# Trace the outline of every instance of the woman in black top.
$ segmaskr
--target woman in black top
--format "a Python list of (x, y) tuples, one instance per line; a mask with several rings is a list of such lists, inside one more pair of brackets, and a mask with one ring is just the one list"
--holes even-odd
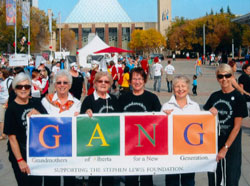
[[(122, 95), (119, 99), (120, 110), (123, 112), (151, 112), (155, 111), (156, 112), (161, 110), (161, 105), (159, 100), (157, 96), (154, 94), (150, 92), (145, 90), (145, 86), (147, 78), (147, 76), (145, 72), (141, 67), (137, 67), (137, 68), (132, 69), (130, 73), (130, 80), (129, 78), (130, 84), (133, 89), (132, 91)], [(128, 186), (139, 186), (138, 177), (139, 176), (126, 176), (125, 179), (125, 185)], [(153, 181), (152, 176), (141, 176), (141, 186), (153, 186)]]
[(226, 64), (221, 64), (216, 71), (217, 80), (221, 87), (221, 90), (214, 92), (209, 98), (204, 107), (205, 110), (208, 110), (214, 114), (214, 115), (218, 113), (218, 124), (219, 128), (218, 145), (218, 153), (216, 159), (218, 163), (215, 177), (213, 173), (208, 173), (209, 181), (209, 186), (215, 186), (215, 178), (216, 180), (217, 186), (221, 185), (221, 181), (225, 182), (227, 186), (236, 186), (238, 185), (241, 173), (241, 158), (242, 154), (241, 149), (241, 123), (243, 118), (247, 116), (247, 112), (246, 103), (244, 98), (232, 85), (233, 72), (231, 67)]
[(26, 116), (29, 116), (33, 114), (46, 113), (45, 109), (42, 107), (41, 102), (35, 101), (32, 97), (30, 100), (31, 81), (30, 77), (24, 73), (19, 73), (14, 79), (12, 83), (12, 87), (16, 94), (16, 98), (8, 106), (5, 116), (5, 123), (4, 132), (8, 135), (9, 141), (8, 140), (9, 159), (12, 165), (17, 182), (19, 186), (29, 186), (38, 185), (38, 186), (42, 184), (42, 177), (34, 176), (29, 176), (26, 174), (30, 174), (30, 170), (26, 162), (26, 144), (27, 138), (26, 134), (27, 126)]
[[(91, 118), (93, 113), (109, 113), (118, 112), (118, 104), (117, 100), (115, 96), (109, 94), (108, 91), (110, 88), (113, 82), (112, 78), (108, 72), (102, 72), (102, 71), (96, 73), (94, 81), (94, 86), (95, 90), (93, 94), (90, 95), (85, 98), (82, 104), (80, 113), (83, 114), (88, 114)], [(112, 176), (106, 176), (102, 177), (102, 185), (105, 186), (110, 186), (114, 185), (114, 177)], [(90, 176), (89, 179), (88, 185), (91, 186), (99, 186), (101, 177), (99, 176)]]

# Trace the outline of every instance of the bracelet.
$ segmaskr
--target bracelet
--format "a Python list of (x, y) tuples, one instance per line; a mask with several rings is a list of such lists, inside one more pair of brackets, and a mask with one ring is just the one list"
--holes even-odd
[(18, 163), (22, 161), (25, 161), (23, 160), (25, 159), (21, 158), (17, 160)]
[(230, 147), (225, 144), (224, 148), (225, 147), (228, 151), (229, 148)]

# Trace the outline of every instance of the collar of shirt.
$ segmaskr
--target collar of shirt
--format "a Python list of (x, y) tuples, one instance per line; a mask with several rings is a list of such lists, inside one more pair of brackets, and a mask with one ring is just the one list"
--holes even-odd
[[(52, 101), (55, 102), (53, 101), (58, 101), (60, 104), (60, 99), (59, 101), (58, 96), (56, 92), (53, 96)], [(68, 101), (73, 101), (74, 103), (74, 99), (73, 96), (69, 93), (68, 94)]]
[[(175, 98), (175, 95), (172, 95), (169, 101), (169, 104), (173, 104), (178, 107), (179, 107), (179, 106)], [(187, 105), (185, 105), (185, 107), (189, 105), (193, 105), (195, 103), (190, 99), (189, 95), (186, 96), (187, 100)]]
[[(97, 94), (96, 89), (93, 94), (94, 95), (94, 99), (95, 101), (99, 99), (101, 97)], [(105, 99), (111, 98), (110, 97), (110, 96), (107, 92), (106, 94), (106, 98)]]

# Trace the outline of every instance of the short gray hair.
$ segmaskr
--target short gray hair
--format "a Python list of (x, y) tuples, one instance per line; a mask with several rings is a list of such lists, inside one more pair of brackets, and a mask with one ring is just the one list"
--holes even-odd
[(12, 82), (12, 88), (15, 89), (18, 84), (19, 83), (23, 81), (28, 80), (29, 81), (29, 85), (32, 85), (32, 82), (30, 76), (28, 74), (21, 72), (22, 73), (18, 73), (15, 77)]
[(66, 77), (68, 79), (70, 84), (72, 85), (72, 80), (73, 82), (72, 77), (68, 70), (59, 70), (54, 77), (53, 82), (53, 84), (55, 84), (58, 77)]
[(173, 80), (173, 86), (174, 88), (175, 84), (178, 84), (176, 83), (180, 81), (180, 80), (185, 82), (188, 86), (188, 88), (190, 84), (190, 80), (187, 76), (183, 75), (177, 75), (179, 76), (175, 76)]
[(220, 73), (226, 72), (232, 74), (233, 74), (233, 71), (230, 65), (226, 64), (221, 64), (217, 67), (216, 71), (216, 75), (218, 75)]

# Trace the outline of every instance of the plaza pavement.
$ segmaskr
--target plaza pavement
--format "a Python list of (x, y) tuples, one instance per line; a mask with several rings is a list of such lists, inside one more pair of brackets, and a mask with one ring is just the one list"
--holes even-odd
[[(212, 92), (220, 89), (219, 85), (216, 80), (215, 75), (215, 71), (216, 67), (212, 66), (204, 65), (202, 67), (203, 75), (200, 77), (198, 77), (198, 86), (197, 90), (198, 96), (193, 96), (190, 94), (191, 99), (195, 101), (200, 104), (200, 106), (204, 105), (206, 101)], [(243, 131), (242, 136), (242, 172), (239, 186), (250, 186), (250, 124), (250, 118), (243, 119), (242, 127)], [(0, 141), (0, 186), (17, 186), (14, 176), (13, 171), (10, 164), (8, 160), (8, 154), (6, 151), (6, 146), (7, 140), (3, 140), (5, 141)], [(190, 60), (177, 60), (172, 63), (176, 70), (176, 75), (180, 74), (184, 74), (188, 76), (192, 81), (192, 77), (195, 73), (194, 65), (195, 61), (194, 58)], [(162, 78), (161, 93), (155, 92), (153, 93), (157, 94), (162, 104), (169, 100), (172, 94), (167, 92), (167, 87), (165, 78), (165, 74)], [(208, 184), (206, 173), (196, 173), (195, 179), (196, 183), (196, 186), (207, 186)], [(164, 176), (158, 175), (160, 176), (154, 176), (154, 184), (157, 186), (164, 186)], [(146, 85), (146, 89), (153, 92), (153, 80), (149, 80)], [(165, 59), (162, 63), (165, 68), (167, 62)], [(237, 78), (241, 73), (236, 73)]]

